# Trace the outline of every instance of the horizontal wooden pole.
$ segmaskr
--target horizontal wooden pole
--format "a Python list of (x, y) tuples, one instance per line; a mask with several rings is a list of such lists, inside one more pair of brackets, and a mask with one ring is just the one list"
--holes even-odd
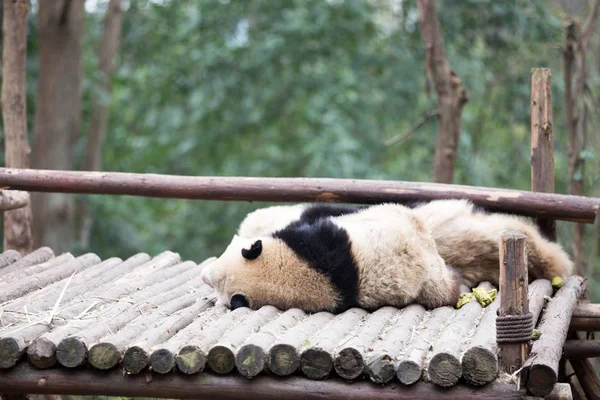
[(572, 331), (600, 332), (600, 304), (588, 303), (583, 304), (579, 304), (574, 311), (571, 320), (569, 329)]
[(563, 354), (565, 358), (570, 359), (580, 359), (600, 357), (600, 340), (569, 340), (564, 343), (563, 349)]
[(242, 201), (303, 202), (320, 201), (365, 204), (388, 202), (401, 203), (442, 199), (467, 199), (490, 211), (511, 213), (535, 217), (539, 216), (585, 223), (593, 223), (600, 206), (600, 199), (574, 196), (504, 189), (457, 185), (395, 181), (320, 178), (268, 178), (246, 177), (205, 177), (126, 173), (20, 169), (0, 168), (0, 188), (38, 192), (125, 195), (167, 198)]
[(299, 377), (280, 378), (261, 376), (250, 379), (236, 375), (217, 376), (207, 373), (190, 376), (179, 373), (171, 373), (164, 375), (149, 373), (126, 375), (119, 370), (99, 371), (88, 369), (55, 369), (39, 370), (23, 363), (10, 370), (0, 372), (0, 393), (7, 393), (91, 395), (166, 398), (223, 399), (279, 399), (283, 397), (287, 400), (306, 399), (390, 399), (436, 399), (447, 396), (451, 398), (470, 399), (521, 399), (524, 394), (524, 390), (517, 391), (515, 386), (510, 384), (494, 383), (481, 388), (460, 385), (447, 389), (439, 389), (435, 385), (421, 382), (410, 386), (404, 386), (397, 383), (385, 385), (374, 384), (365, 380), (349, 384), (341, 379), (335, 378), (322, 381), (315, 381)]

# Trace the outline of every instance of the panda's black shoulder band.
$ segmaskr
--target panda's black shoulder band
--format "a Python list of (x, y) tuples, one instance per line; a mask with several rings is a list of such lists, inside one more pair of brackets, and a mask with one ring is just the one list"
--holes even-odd
[(261, 254), (262, 250), (262, 242), (261, 240), (257, 240), (251, 245), (250, 249), (242, 249), (241, 251), (244, 258), (251, 260), (255, 259)]

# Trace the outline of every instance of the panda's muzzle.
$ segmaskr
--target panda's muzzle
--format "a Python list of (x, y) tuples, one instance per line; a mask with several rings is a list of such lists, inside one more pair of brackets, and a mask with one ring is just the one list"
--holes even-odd
[(235, 294), (231, 297), (230, 302), (230, 306), (231, 310), (234, 310), (238, 308), (245, 307), (249, 307), (249, 303), (247, 297), (241, 294)]

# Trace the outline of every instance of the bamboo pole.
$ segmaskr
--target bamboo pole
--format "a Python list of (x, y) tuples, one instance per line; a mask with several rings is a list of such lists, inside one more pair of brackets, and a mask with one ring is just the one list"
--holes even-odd
[(415, 201), (442, 199), (470, 199), (473, 203), (491, 211), (512, 213), (536, 217), (540, 216), (593, 224), (600, 205), (600, 199), (525, 191), (458, 185), (393, 181), (319, 178), (267, 178), (245, 177), (204, 177), (102, 172), (18, 169), (0, 168), (0, 185), (12, 188), (38, 192), (126, 195), (150, 197), (240, 201), (264, 201), (301, 202), (320, 201), (369, 204), (385, 202), (405, 203)]

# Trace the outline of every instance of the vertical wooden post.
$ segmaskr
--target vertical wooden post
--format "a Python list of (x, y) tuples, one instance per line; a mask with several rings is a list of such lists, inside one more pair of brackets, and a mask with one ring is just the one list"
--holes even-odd
[[(547, 68), (533, 68), (532, 72), (531, 95), (531, 153), (530, 157), (531, 167), (531, 178), (532, 192), (555, 192), (554, 169), (553, 134), (553, 121), (551, 87), (551, 70)], [(556, 227), (555, 220), (538, 216), (535, 220), (543, 235), (552, 241), (556, 241)]]
[[(499, 317), (514, 316), (525, 316), (529, 314), (528, 295), (528, 277), (525, 236), (519, 232), (506, 231), (501, 234), (500, 245), (500, 278), (499, 282), (500, 300)], [(528, 349), (528, 340), (504, 342), (500, 341), (501, 333), (497, 324), (497, 339), (499, 343), (500, 355), (500, 367), (503, 371), (511, 374), (519, 368), (527, 357)], [(514, 327), (509, 329), (517, 330), (521, 327)]]

